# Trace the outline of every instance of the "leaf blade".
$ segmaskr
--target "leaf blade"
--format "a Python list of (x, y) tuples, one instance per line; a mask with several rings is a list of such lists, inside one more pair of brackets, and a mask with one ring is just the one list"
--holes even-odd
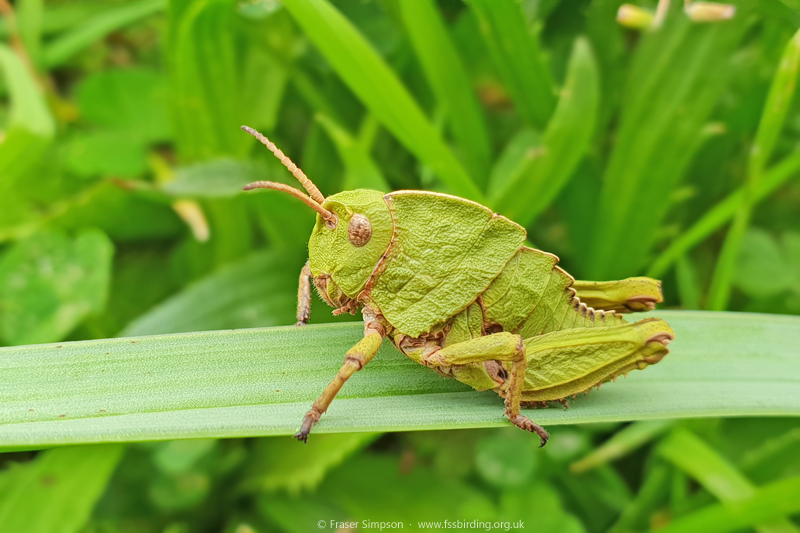
[[(358, 323), (314, 326), (210, 332), (6, 348), (0, 348), (0, 446), (43, 446), (74, 443), (293, 434), (305, 411), (338, 370), (342, 356), (360, 337), (362, 328)], [(772, 315), (664, 311), (657, 314), (671, 323), (678, 336), (672, 353), (661, 363), (575, 401), (569, 410), (548, 409), (528, 413), (543, 424), (717, 416), (799, 416), (800, 407), (800, 369), (800, 358), (794, 348), (800, 341), (800, 317)], [(480, 393), (416, 365), (385, 342), (376, 359), (346, 385), (314, 432), (388, 431), (505, 426), (501, 399), (492, 393)]]
[(491, 158), (489, 134), (487, 130), (484, 116), (464, 67), (463, 63), (451, 41), (443, 20), (431, 0), (404, 0), (399, 3), (400, 11), (412, 44), (439, 103), (444, 106), (455, 138), (460, 146), (464, 158), (469, 161), (472, 172), (480, 184), (484, 184), (487, 177)]
[(555, 87), (539, 46), (537, 38), (528, 27), (520, 6), (512, 0), (470, 0), (468, 3), (475, 13), (479, 21), (481, 31), (487, 44), (494, 63), (520, 115), (531, 125), (543, 129), (556, 105)]
[(492, 203), (499, 212), (527, 227), (548, 207), (566, 184), (588, 148), (593, 134), (599, 105), (599, 73), (588, 41), (579, 37), (574, 45), (568, 66), (567, 78), (555, 111), (549, 122), (542, 138), (541, 155), (530, 160), (528, 171), (520, 174)]
[(372, 113), (390, 131), (413, 153), (436, 173), (454, 194), (480, 202), (483, 195), (439, 135), (395, 74), (353, 25), (326, 0), (287, 0), (284, 4), (337, 73)]

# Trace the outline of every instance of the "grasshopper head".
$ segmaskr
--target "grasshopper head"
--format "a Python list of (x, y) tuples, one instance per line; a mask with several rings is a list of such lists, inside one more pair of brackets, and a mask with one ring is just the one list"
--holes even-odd
[(392, 216), (381, 192), (369, 190), (345, 191), (325, 198), (309, 178), (270, 141), (254, 130), (243, 126), (242, 128), (267, 146), (288, 168), (308, 192), (308, 196), (299, 190), (281, 183), (269, 182), (257, 182), (247, 185), (244, 189), (268, 188), (283, 191), (295, 196), (317, 212), (316, 222), (309, 241), (309, 256), (311, 272), (320, 295), (328, 304), (340, 310), (355, 310), (355, 303), (390, 244), (394, 229)]
[[(381, 192), (368, 190), (357, 190), (338, 193), (326, 199), (322, 206), (336, 216), (337, 224), (333, 227), (319, 214), (309, 241), (309, 255), (311, 271), (321, 295), (330, 305), (340, 308), (350, 303), (347, 299), (355, 299), (365, 286), (389, 246), (393, 232), (393, 224), (391, 214)], [(320, 285), (324, 283), (325, 289)]]

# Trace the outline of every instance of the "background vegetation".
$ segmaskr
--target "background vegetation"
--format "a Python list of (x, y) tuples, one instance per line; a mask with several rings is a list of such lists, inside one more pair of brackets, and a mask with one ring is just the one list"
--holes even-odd
[[(297, 277), (314, 213), (284, 194), (239, 194), (241, 184), (261, 178), (290, 183), (290, 177), (267, 151), (238, 129), (244, 123), (264, 131), (327, 193), (356, 188), (441, 190), (478, 200), (527, 226), (531, 242), (560, 256), (564, 267), (578, 278), (605, 279), (645, 274), (663, 278), (668, 308), (800, 314), (800, 151), (800, 104), (792, 100), (800, 57), (800, 4), (792, 0), (740, 1), (731, 21), (693, 22), (676, 1), (660, 29), (627, 29), (616, 22), (619, 0), (446, 0), (283, 0), (0, 1), (0, 125), (0, 328), (3, 424), (12, 405), (57, 394), (68, 370), (39, 363), (62, 347), (20, 349), (11, 346), (142, 335), (292, 324)], [(714, 418), (676, 422), (665, 420), (556, 426), (547, 448), (513, 428), (387, 433), (314, 434), (306, 447), (285, 438), (203, 439), (13, 451), (0, 455), (0, 530), (64, 532), (312, 531), (320, 519), (402, 521), (410, 528), (419, 520), (523, 521), (536, 531), (798, 531), (790, 515), (800, 513), (800, 434), (796, 418)], [(724, 330), (724, 318), (708, 319), (708, 339), (760, 334), (778, 345), (788, 337), (771, 335), (769, 316)], [(89, 379), (69, 401), (88, 406), (98, 389)], [(774, 388), (742, 400), (757, 407), (780, 396)], [(312, 323), (332, 320), (323, 302), (315, 300)], [(778, 366), (789, 381), (798, 374), (797, 357)], [(137, 393), (158, 404), (162, 392), (141, 387)], [(320, 329), (308, 346), (323, 349), (327, 330)], [(133, 364), (143, 364), (131, 347), (122, 352)], [(231, 383), (223, 373), (214, 384), (220, 392)], [(126, 392), (110, 388), (103, 401)], [(193, 388), (172, 391), (191, 399)]]

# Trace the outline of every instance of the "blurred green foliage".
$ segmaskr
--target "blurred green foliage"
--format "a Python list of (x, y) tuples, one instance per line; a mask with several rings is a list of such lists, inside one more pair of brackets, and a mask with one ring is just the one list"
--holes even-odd
[[(800, 5), (793, 0), (739, 0), (732, 20), (699, 23), (685, 16), (676, 0), (660, 29), (626, 30), (615, 19), (621, 0), (80, 0), (0, 0), (0, 332), (2, 345), (289, 324), (314, 213), (284, 194), (239, 195), (240, 184), (258, 179), (292, 182), (273, 156), (237, 129), (244, 123), (262, 130), (302, 167), (325, 194), (352, 188), (426, 188), (476, 199), (526, 225), (531, 242), (560, 256), (563, 266), (576, 277), (606, 279), (647, 273), (663, 278), (668, 307), (800, 314), (800, 101), (794, 97)], [(74, 532), (312, 531), (319, 521), (402, 521), (409, 530), (424, 520), (524, 521), (526, 527), (544, 531), (797, 531), (800, 511), (800, 433), (795, 419), (710, 419), (555, 427), (551, 444), (543, 450), (514, 428), (378, 434), (316, 435), (305, 448), (287, 438), (196, 440), (11, 452), (0, 456), (0, 531)], [(333, 320), (317, 299), (312, 322)]]

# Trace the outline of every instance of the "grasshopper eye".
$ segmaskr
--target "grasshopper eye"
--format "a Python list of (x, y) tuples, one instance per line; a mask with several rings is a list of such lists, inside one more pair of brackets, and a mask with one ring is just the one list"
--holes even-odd
[(348, 239), (355, 247), (361, 247), (367, 244), (371, 237), (372, 231), (371, 224), (368, 218), (360, 214), (354, 214), (351, 218), (348, 230)]

